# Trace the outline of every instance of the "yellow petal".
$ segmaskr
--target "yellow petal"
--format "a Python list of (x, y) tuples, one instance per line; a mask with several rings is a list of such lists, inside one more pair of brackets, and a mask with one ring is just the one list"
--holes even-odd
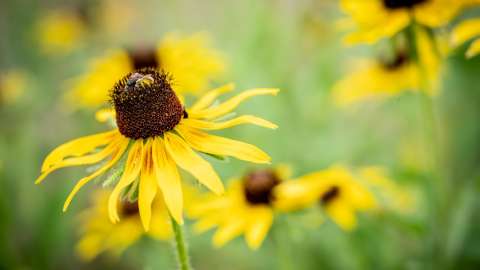
[(246, 231), (245, 235), (246, 241), (249, 247), (254, 250), (259, 248), (266, 236), (273, 222), (273, 214), (272, 210), (268, 207), (256, 207), (249, 211), (249, 225)]
[(167, 207), (172, 216), (178, 224), (183, 225), (183, 198), (181, 180), (177, 169), (175, 163), (167, 153), (164, 142), (160, 137), (156, 137), (152, 146), (153, 152), (153, 158), (156, 177), (158, 185), (161, 190)]
[(105, 145), (112, 141), (113, 137), (118, 134), (117, 130), (113, 130), (111, 131), (102, 133), (83, 137), (74, 140), (66, 143), (60, 146), (55, 149), (46, 157), (42, 166), (42, 172), (52, 166), (61, 161), (67, 157), (71, 157), (80, 156), (90, 152), (103, 145)]
[(341, 200), (336, 200), (331, 202), (327, 205), (325, 210), (328, 214), (334, 221), (337, 224), (343, 229), (347, 231), (351, 231), (355, 228), (357, 223), (355, 214), (353, 209), (349, 205), (345, 203)]
[(156, 182), (155, 177), (152, 148), (152, 139), (149, 139), (145, 146), (144, 151), (144, 155), (143, 166), (141, 170), (138, 201), (140, 217), (145, 231), (149, 231), (151, 217), (152, 211), (152, 203), (155, 197), (157, 190)]
[(104, 159), (113, 153), (121, 140), (125, 141), (127, 139), (121, 138), (118, 139), (113, 141), (106, 147), (97, 153), (85, 156), (68, 158), (64, 160), (58, 162), (54, 165), (49, 167), (36, 179), (35, 183), (38, 184), (42, 182), (45, 178), (47, 176), (54, 171), (65, 167), (74, 166), (87, 165), (97, 163)]
[(143, 143), (140, 139), (140, 141), (135, 141), (131, 148), (126, 162), (125, 169), (118, 183), (110, 194), (108, 204), (109, 218), (114, 224), (120, 220), (117, 209), (117, 205), (120, 194), (122, 190), (133, 182), (138, 176), (140, 172), (143, 162)]
[(190, 146), (199, 151), (216, 155), (225, 156), (231, 156), (241, 160), (257, 163), (269, 163), (271, 159), (267, 154), (255, 146), (242, 142), (221, 137), (208, 134), (199, 130), (191, 128), (183, 124), (179, 124), (175, 129), (185, 140)]
[(193, 151), (183, 139), (171, 132), (166, 132), (164, 135), (166, 148), (169, 154), (178, 165), (179, 166), (193, 175), (198, 181), (217, 194), (222, 194), (224, 190), (223, 184), (217, 174), (209, 163), (203, 159)]
[(213, 237), (213, 243), (215, 247), (220, 247), (227, 243), (227, 242), (240, 235), (245, 228), (245, 220), (242, 218), (234, 217), (236, 218), (229, 218), (227, 222), (223, 225), (218, 228)]
[(117, 145), (117, 148), (111, 160), (106, 164), (96, 171), (90, 175), (86, 177), (79, 180), (70, 193), (65, 202), (63, 207), (63, 211), (65, 212), (76, 194), (82, 187), (90, 181), (103, 173), (113, 166), (113, 165), (117, 163), (119, 159), (120, 159), (127, 148), (129, 143), (127, 139), (126, 139), (122, 141)]
[(111, 119), (115, 119), (116, 115), (116, 114), (115, 110), (111, 108), (106, 108), (108, 109), (102, 109), (98, 110), (95, 114), (95, 118), (98, 122), (103, 123), (108, 121)]
[(217, 106), (196, 111), (190, 111), (189, 113), (190, 117), (194, 118), (207, 119), (212, 119), (217, 118), (230, 112), (236, 108), (239, 104), (249, 98), (260, 95), (271, 95), (276, 96), (280, 89), (264, 88), (259, 88), (255, 89), (248, 90), (222, 103)]
[(189, 118), (182, 120), (183, 124), (196, 128), (206, 130), (218, 130), (227, 128), (243, 124), (251, 124), (267, 128), (274, 129), (278, 128), (278, 126), (268, 121), (261, 118), (250, 115), (244, 115), (227, 121), (221, 122), (213, 122), (196, 119)]
[(204, 109), (209, 106), (221, 95), (228, 92), (232, 91), (235, 87), (234, 83), (230, 83), (211, 90), (204, 95), (193, 105), (189, 109), (189, 111), (196, 111)]
[(478, 39), (473, 42), (472, 43), (469, 47), (466, 53), (467, 58), (471, 58), (479, 54), (480, 52), (480, 39)]
[(217, 213), (212, 213), (208, 215), (206, 215), (196, 220), (198, 221), (194, 224), (194, 225), (193, 229), (195, 233), (202, 233), (207, 231), (218, 225), (223, 219), (223, 212), (215, 212)]
[(462, 44), (475, 37), (480, 36), (480, 19), (471, 19), (463, 21), (459, 24), (453, 29), (452, 34), (451, 40), (453, 44), (453, 45), (457, 46)]

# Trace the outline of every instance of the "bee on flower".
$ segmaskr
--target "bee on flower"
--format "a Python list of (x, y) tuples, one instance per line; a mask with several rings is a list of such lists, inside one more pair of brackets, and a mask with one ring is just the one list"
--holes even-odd
[(169, 240), (173, 234), (172, 234), (168, 211), (164, 203), (162, 198), (158, 197), (152, 202), (152, 217), (150, 223), (151, 230), (145, 233), (139, 214), (139, 209), (137, 204), (128, 200), (119, 201), (119, 214), (122, 220), (117, 224), (112, 224), (108, 218), (108, 210), (107, 206), (108, 200), (108, 193), (105, 189), (94, 193), (92, 206), (79, 214), (79, 232), (81, 236), (75, 249), (82, 260), (88, 261), (92, 260), (102, 253), (106, 253), (118, 256), (122, 254), (125, 250), (136, 242), (144, 235), (151, 237), (158, 240)]
[(174, 33), (169, 33), (155, 46), (136, 47), (129, 49), (120, 49), (112, 50), (101, 57), (93, 60), (89, 63), (89, 70), (84, 74), (75, 78), (68, 83), (69, 90), (66, 97), (69, 104), (76, 107), (90, 107), (97, 108), (105, 104), (108, 100), (108, 91), (123, 75), (135, 70), (148, 67), (164, 71), (173, 77), (172, 87), (178, 95), (191, 94), (198, 94), (207, 89), (210, 83), (216, 78), (224, 74), (225, 68), (225, 61), (223, 55), (211, 48), (208, 36), (204, 33), (199, 33), (189, 36), (184, 36)]
[(151, 206), (156, 197), (162, 197), (170, 214), (177, 224), (183, 224), (183, 200), (182, 183), (177, 166), (193, 175), (199, 182), (216, 194), (224, 193), (224, 185), (210, 163), (201, 157), (197, 152), (218, 156), (230, 156), (242, 160), (255, 163), (270, 163), (270, 157), (256, 146), (235, 140), (209, 134), (207, 130), (219, 130), (243, 124), (251, 124), (272, 129), (278, 128), (273, 123), (251, 115), (245, 115), (226, 120), (218, 120), (233, 111), (240, 103), (254, 96), (278, 94), (279, 89), (262, 88), (252, 89), (237, 95), (222, 103), (214, 103), (220, 95), (233, 90), (234, 86), (230, 84), (211, 90), (190, 107), (184, 107), (173, 89), (168, 75), (152, 68), (145, 68), (128, 74), (115, 84), (111, 92), (111, 99), (115, 112), (116, 128), (109, 131), (76, 139), (59, 146), (46, 157), (36, 183), (41, 183), (47, 175), (61, 168), (73, 166), (101, 164), (93, 173), (79, 180), (65, 202), (63, 209), (65, 212), (77, 192), (85, 185), (101, 175), (111, 175), (107, 182), (114, 187), (109, 196), (108, 205), (108, 216), (113, 223), (119, 223), (121, 216), (118, 209), (119, 200), (125, 199), (125, 193), (132, 189), (138, 200), (139, 213), (144, 229), (149, 231), (152, 212)]

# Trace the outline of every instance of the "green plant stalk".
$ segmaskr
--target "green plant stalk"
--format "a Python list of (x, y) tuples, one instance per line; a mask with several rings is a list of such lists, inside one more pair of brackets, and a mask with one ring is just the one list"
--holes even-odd
[(170, 217), (173, 231), (175, 236), (175, 244), (177, 256), (178, 261), (179, 269), (184, 270), (191, 270), (192, 268), (191, 266), (184, 235), (183, 228), (175, 221), (173, 217)]

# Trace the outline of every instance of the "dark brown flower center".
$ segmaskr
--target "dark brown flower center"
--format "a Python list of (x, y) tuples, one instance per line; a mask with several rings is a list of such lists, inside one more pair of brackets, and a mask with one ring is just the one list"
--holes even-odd
[(328, 204), (330, 202), (336, 198), (340, 195), (340, 190), (338, 186), (333, 186), (329, 189), (321, 196), (320, 201), (321, 204), (324, 205)]
[(164, 73), (152, 68), (144, 68), (128, 74), (115, 85), (111, 93), (111, 99), (116, 111), (116, 117), (118, 128), (121, 134), (129, 138), (136, 139), (153, 137), (162, 135), (163, 133), (172, 129), (179, 123), (184, 113), (183, 107), (170, 85), (170, 78)]
[(122, 217), (128, 217), (136, 215), (139, 213), (138, 202), (122, 201), (121, 204), (120, 209), (120, 213)]
[(384, 6), (387, 8), (392, 9), (407, 8), (411, 8), (416, 5), (428, 1), (426, 0), (383, 0)]
[(403, 66), (409, 62), (410, 60), (407, 55), (403, 52), (397, 52), (395, 56), (389, 59), (385, 59), (381, 60), (382, 65), (387, 69), (390, 70), (394, 70), (399, 68)]
[(249, 203), (254, 204), (271, 204), (273, 197), (272, 191), (274, 187), (280, 183), (280, 180), (276, 174), (271, 170), (260, 170), (249, 173), (244, 179), (244, 190), (246, 199)]
[(133, 66), (135, 70), (145, 68), (155, 68), (159, 69), (160, 68), (160, 64), (157, 57), (155, 48), (151, 47), (152, 48), (138, 48), (131, 50), (128, 51), (129, 58), (131, 59)]

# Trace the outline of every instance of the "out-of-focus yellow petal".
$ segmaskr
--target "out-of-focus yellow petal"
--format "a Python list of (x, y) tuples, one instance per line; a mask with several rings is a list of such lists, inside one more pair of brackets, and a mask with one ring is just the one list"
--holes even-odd
[(197, 111), (189, 111), (189, 117), (201, 119), (214, 119), (226, 114), (230, 112), (236, 108), (239, 104), (247, 99), (255, 96), (264, 95), (271, 95), (276, 96), (280, 89), (264, 88), (259, 88), (257, 89), (253, 89), (245, 91), (234, 97), (233, 97), (217, 106), (212, 107), (204, 109)]
[(166, 132), (164, 135), (166, 148), (168, 153), (173, 159), (178, 166), (192, 174), (198, 181), (217, 194), (222, 194), (224, 190), (223, 184), (215, 171), (209, 163), (196, 154), (184, 140), (171, 132)]
[(250, 115), (244, 115), (222, 122), (214, 122), (196, 119), (192, 119), (188, 118), (183, 120), (183, 124), (196, 128), (206, 130), (217, 130), (224, 129), (244, 124), (250, 124), (272, 129), (278, 128), (278, 126), (268, 121), (261, 118)]
[(98, 110), (95, 114), (95, 118), (98, 122), (103, 123), (104, 123), (110, 120), (114, 120), (116, 116), (116, 113), (114, 109), (112, 108), (108, 108), (106, 109), (102, 109)]
[(466, 53), (467, 58), (471, 58), (479, 54), (480, 52), (480, 39), (476, 39), (476, 40), (472, 42), (472, 43), (469, 47)]
[(416, 21), (423, 25), (434, 28), (446, 25), (449, 22), (459, 13), (461, 9), (464, 5), (461, 0), (430, 0), (423, 3), (415, 5), (413, 9), (413, 15)]
[(250, 248), (255, 250), (260, 247), (268, 232), (273, 222), (273, 214), (272, 210), (268, 207), (263, 207), (253, 207), (248, 215), (249, 219), (248, 226), (245, 233), (245, 238), (247, 243)]
[(118, 131), (116, 130), (106, 132), (102, 133), (83, 137), (76, 139), (59, 146), (50, 153), (45, 159), (42, 165), (41, 172), (45, 171), (50, 167), (68, 157), (72, 157), (81, 156), (91, 152), (97, 148), (101, 146), (105, 145), (111, 142), (114, 137), (118, 135)]
[(420, 69), (420, 76), (425, 77), (426, 83), (423, 87), (427, 94), (431, 95), (435, 95), (439, 92), (440, 84), (439, 75), (441, 71), (441, 60), (434, 42), (425, 28), (416, 27), (415, 31), (416, 35), (417, 49), (419, 60), (421, 64)]
[(181, 123), (175, 129), (185, 140), (189, 145), (198, 151), (223, 156), (231, 156), (241, 160), (257, 163), (269, 163), (271, 159), (267, 154), (255, 146), (242, 142), (221, 137), (208, 134), (199, 130), (191, 128), (185, 124)]
[(181, 180), (177, 169), (175, 163), (167, 153), (164, 142), (160, 137), (155, 137), (153, 144), (153, 158), (155, 169), (156, 177), (158, 185), (162, 192), (166, 205), (172, 216), (178, 224), (183, 225), (183, 198)]
[(348, 204), (343, 203), (339, 199), (329, 204), (325, 209), (328, 214), (333, 220), (337, 224), (343, 229), (347, 231), (351, 231), (356, 227), (357, 223), (354, 211)]
[(122, 156), (128, 146), (128, 140), (124, 140), (126, 141), (121, 141), (117, 146), (117, 148), (111, 160), (106, 164), (92, 174), (78, 181), (67, 198), (64, 204), (63, 209), (64, 213), (67, 210), (76, 193), (86, 184), (96, 177), (100, 175), (106, 171), (118, 162), (118, 161)]
[(209, 83), (223, 74), (225, 69), (224, 57), (219, 53), (213, 50), (209, 45), (209, 37), (204, 33), (200, 33), (187, 37), (183, 37), (174, 33), (170, 33), (161, 41), (158, 47), (157, 53), (160, 59), (162, 68), (172, 74), (174, 81), (173, 87), (176, 92), (183, 93), (197, 93), (206, 89)]
[(234, 238), (240, 235), (245, 229), (245, 217), (229, 217), (225, 223), (218, 228), (213, 237), (213, 243), (215, 247), (221, 247)]
[(25, 72), (20, 70), (10, 70), (0, 74), (0, 103), (9, 104), (15, 103), (24, 93), (27, 88), (29, 81)]
[(209, 106), (221, 95), (228, 92), (232, 91), (235, 87), (234, 83), (230, 83), (225, 85), (224, 85), (209, 91), (205, 94), (197, 101), (191, 106), (190, 110), (195, 111), (202, 110)]
[(144, 154), (143, 165), (141, 169), (140, 178), (139, 189), (138, 202), (140, 217), (145, 231), (149, 231), (152, 211), (152, 203), (154, 199), (157, 192), (156, 177), (154, 169), (153, 155), (153, 151), (152, 147), (153, 139), (149, 139), (146, 143), (144, 147)]
[(476, 37), (480, 37), (480, 21), (479, 17), (474, 19), (470, 19), (463, 21), (460, 23), (452, 30), (451, 41), (454, 46), (457, 46), (462, 44)]
[(119, 181), (111, 193), (109, 197), (108, 205), (109, 215), (110, 220), (114, 223), (118, 222), (120, 219), (117, 209), (117, 204), (119, 200), (119, 196), (122, 190), (133, 182), (137, 178), (139, 174), (143, 164), (144, 150), (143, 142), (141, 141), (137, 141), (132, 145), (126, 162), (125, 169)]

